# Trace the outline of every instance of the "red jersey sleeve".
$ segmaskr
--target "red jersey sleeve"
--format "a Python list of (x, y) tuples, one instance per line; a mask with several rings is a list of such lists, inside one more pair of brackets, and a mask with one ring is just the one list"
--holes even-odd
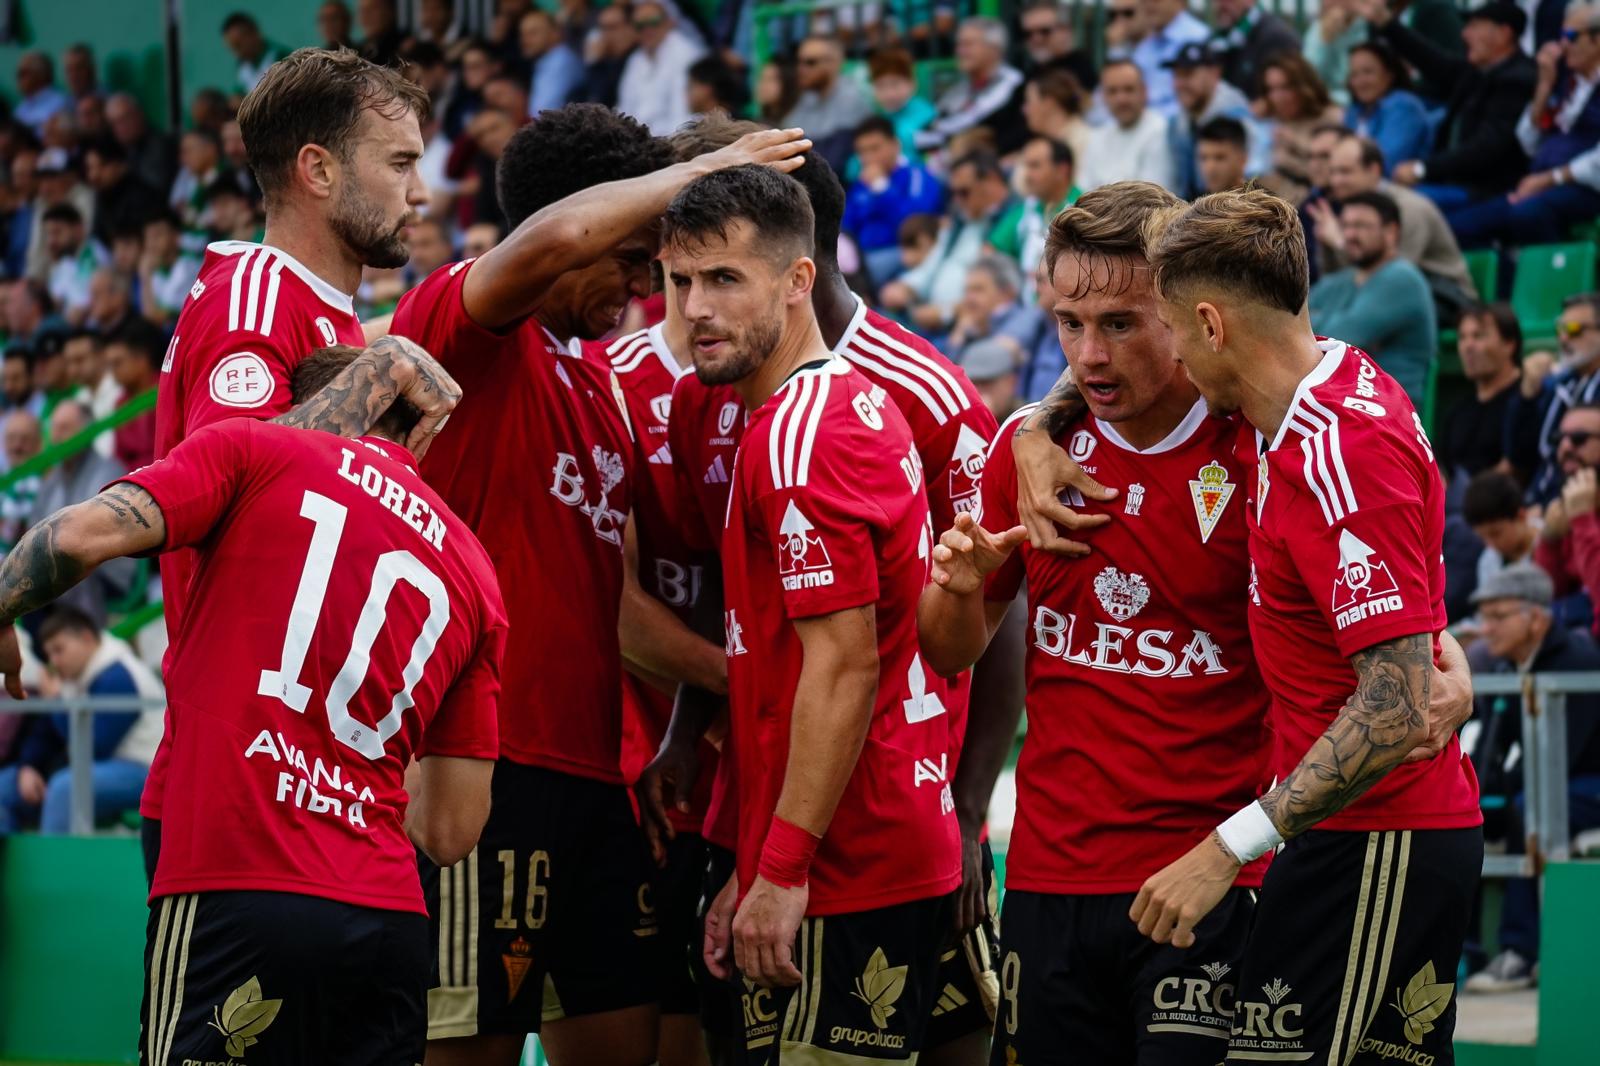
[(875, 502), (843, 485), (805, 484), (774, 490), (757, 501), (776, 558), (786, 616), (791, 619), (814, 617), (878, 602), (880, 589), (875, 546), (886, 519)]
[[(994, 433), (980, 477), (980, 506), (976, 515), (981, 525), (990, 532), (1000, 532), (1018, 524), (1016, 468), (1010, 445), (1012, 421), (1008, 421), (1003, 429)], [(1012, 602), (1020, 589), (1025, 573), (1022, 548), (1014, 550), (1004, 564), (987, 578), (984, 592), (987, 601)]]
[(446, 692), (437, 711), (429, 723), (417, 750), (417, 757), (438, 756), (477, 759), (496, 759), (499, 753), (497, 705), (501, 688), (501, 671), (507, 631), (505, 625), (496, 623), (482, 634), (472, 659)]
[[(1364, 649), (1401, 636), (1433, 632), (1435, 608), (1431, 574), (1436, 561), (1427, 558), (1426, 493), (1413, 466), (1388, 447), (1362, 448), (1359, 462), (1341, 463), (1335, 471), (1320, 477), (1314, 465), (1311, 480), (1296, 477), (1284, 546), (1334, 633), (1339, 653), (1347, 658)], [(1336, 516), (1331, 525), (1323, 500)]]
[(183, 437), (187, 438), (205, 426), (242, 415), (267, 421), (287, 412), (292, 406), (290, 379), (292, 367), (311, 353), (294, 350), (285, 337), (265, 337), (252, 330), (227, 330), (218, 323), (214, 336), (196, 343), (184, 338), (186, 358), (204, 357), (205, 362), (190, 369), (193, 376), (182, 411)]
[(257, 424), (253, 418), (231, 418), (205, 428), (177, 445), (165, 458), (117, 480), (138, 485), (150, 494), (160, 508), (166, 531), (163, 552), (198, 544), (208, 535), (248, 479), (253, 437)]
[(474, 258), (439, 268), (402, 297), (393, 316), (390, 332), (416, 342), (459, 379), (464, 371), (505, 351), (517, 351), (517, 330), (510, 326), (503, 333), (486, 329), (473, 320), (464, 305), (462, 293), (464, 283)]

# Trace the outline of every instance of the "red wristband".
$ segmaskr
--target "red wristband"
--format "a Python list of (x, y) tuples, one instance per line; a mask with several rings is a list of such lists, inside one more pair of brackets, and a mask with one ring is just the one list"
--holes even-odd
[(758, 865), (758, 875), (778, 887), (790, 888), (804, 886), (808, 879), (809, 870), (821, 838), (798, 826), (774, 815), (764, 844)]

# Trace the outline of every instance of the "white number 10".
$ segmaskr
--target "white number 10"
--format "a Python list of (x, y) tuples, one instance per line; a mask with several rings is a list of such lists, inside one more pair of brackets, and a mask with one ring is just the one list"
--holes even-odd
[[(406, 710), (413, 706), (413, 692), (449, 620), (449, 599), (442, 580), (407, 550), (397, 550), (381, 554), (376, 563), (369, 592), (355, 625), (349, 654), (324, 698), (328, 720), (335, 739), (373, 760), (383, 758), (385, 742), (398, 731)], [(279, 667), (261, 671), (257, 694), (278, 699), (295, 712), (303, 714), (313, 693), (299, 681), (323, 605), (348, 508), (322, 495), (307, 490), (299, 514), (314, 524), (309, 550), (289, 616)], [(367, 675), (372, 647), (384, 624), (390, 594), (400, 580), (414, 587), (429, 600), (429, 614), (412, 646), (399, 691), (393, 697), (388, 714), (373, 728), (349, 715), (349, 703)]]

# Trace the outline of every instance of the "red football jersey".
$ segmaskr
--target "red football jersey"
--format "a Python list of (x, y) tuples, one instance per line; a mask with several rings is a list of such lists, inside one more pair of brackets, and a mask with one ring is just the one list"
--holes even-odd
[(496, 708), (506, 625), (493, 568), (475, 537), (423, 482), (405, 448), (376, 438), (352, 440), (244, 419), (228, 419), (200, 431), (156, 463), (125, 477), (155, 497), (166, 523), (167, 547), (196, 549), (193, 595), (173, 644), (166, 691), (184, 726), (173, 739), (161, 852), (151, 896), (240, 889), (293, 892), (365, 906), (425, 913), (413, 848), (404, 831), (404, 770), (414, 755), (493, 759), (497, 753)]
[[(289, 378), (296, 364), (317, 349), (338, 342), (362, 347), (366, 343), (350, 297), (280, 250), (250, 242), (229, 241), (209, 245), (197, 280), (181, 310), (163, 362), (156, 411), (156, 458), (161, 458), (199, 428), (236, 415), (269, 420), (290, 410)], [(195, 560), (190, 550), (164, 554), (159, 559), (166, 624), (173, 640), (180, 629)], [(147, 778), (140, 807), (143, 816), (160, 819), (167, 772), (167, 745), (175, 726), (169, 704), (164, 735)]]
[[(704, 554), (691, 549), (684, 538), (678, 482), (667, 432), (675, 383), (689, 371), (680, 366), (662, 337), (660, 324), (609, 342), (584, 342), (584, 359), (603, 364), (616, 375), (644, 461), (634, 510), (640, 584), (688, 623), (704, 582)], [(672, 714), (673, 697), (625, 670), (622, 676), (623, 697), (622, 772), (627, 781), (632, 784), (658, 752)], [(668, 816), (678, 830), (701, 833), (715, 775), (717, 748), (705, 741), (701, 746), (701, 771), (688, 814), (670, 806)]]
[(750, 416), (740, 453), (723, 541), (726, 644), (739, 795), (738, 883), (749, 887), (780, 792), (788, 756), (791, 714), (804, 654), (792, 621), (875, 604), (880, 674), (869, 734), (811, 869), (809, 914), (830, 914), (866, 910), (950, 892), (960, 881), (959, 840), (949, 783), (947, 685), (923, 665), (918, 648), (916, 608), (927, 574), (931, 535), (919, 457), (904, 419), (882, 393), (840, 358), (831, 358), (802, 369)]
[[(1127, 443), (1113, 425), (1085, 416), (1062, 436), (1062, 447), (1100, 482), (1121, 491), (1111, 504), (1072, 498), (1074, 508), (1086, 514), (1110, 513), (1112, 521), (1081, 536), (1094, 550), (1088, 558), (1068, 559), (1023, 545), (987, 582), (987, 598), (1010, 602), (1027, 579), (1027, 730), (1017, 769), (1017, 808), (1007, 867), (1008, 886), (1055, 894), (1136, 892), (1148, 877), (1188, 851), (1198, 839), (1267, 789), (1272, 751), (1267, 695), (1252, 657), (1246, 612), (1249, 577), (1243, 466), (1234, 458), (1235, 423), (1209, 417), (1200, 401), (1166, 439), (1142, 451)], [(985, 527), (997, 532), (1017, 525), (1017, 473), (1009, 442), (1013, 423), (1032, 412), (1019, 410), (998, 434), (981, 482)], [(1244, 868), (1237, 883), (1257, 887), (1265, 869), (1266, 857)]]
[[(1278, 738), (1276, 771), (1280, 779), (1295, 767), (1354, 692), (1357, 678), (1347, 658), (1359, 651), (1401, 636), (1438, 632), (1444, 628), (1443, 489), (1431, 447), (1406, 393), (1364, 353), (1341, 341), (1321, 341), (1325, 358), (1301, 383), (1275, 439), (1267, 444), (1248, 424), (1241, 427), (1240, 450), (1253, 466), (1250, 549), (1252, 567), (1251, 631), (1261, 672), (1272, 697), (1272, 722)], [(1476, 776), (1454, 737), (1447, 748), (1431, 761), (1398, 766), (1345, 810), (1317, 825), (1321, 829), (1363, 831), (1467, 827), (1481, 823)]]
[(401, 298), (390, 329), (419, 343), (444, 365), (464, 391), (461, 401), (423, 459), (422, 474), (485, 545), (495, 564), (510, 613), (510, 630), (500, 722), (501, 755), (507, 759), (620, 785), (621, 662), (617, 630), (622, 581), (622, 547), (626, 518), (634, 499), (635, 446), (611, 376), (567, 348), (532, 317), (500, 334), (480, 327), (465, 311), (460, 290), (472, 260), (442, 267)]

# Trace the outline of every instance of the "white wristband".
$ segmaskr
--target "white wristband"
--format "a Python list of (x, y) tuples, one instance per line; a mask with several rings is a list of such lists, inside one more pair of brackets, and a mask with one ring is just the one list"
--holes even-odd
[(1283, 843), (1283, 838), (1259, 802), (1255, 800), (1242, 808), (1215, 830), (1223, 843), (1243, 866)]

